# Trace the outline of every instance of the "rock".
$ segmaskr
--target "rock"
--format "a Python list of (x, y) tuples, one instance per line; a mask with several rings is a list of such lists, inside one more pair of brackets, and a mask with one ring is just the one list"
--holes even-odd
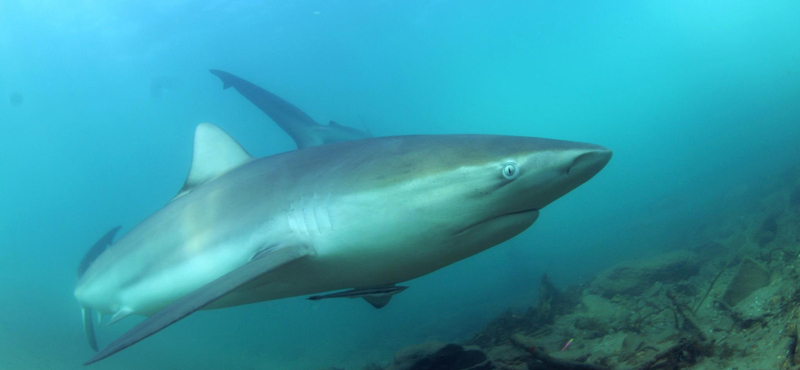
[(645, 339), (642, 335), (634, 333), (626, 334), (622, 342), (619, 352), (620, 362), (625, 362), (636, 354), (641, 348), (645, 343)]
[[(715, 241), (711, 241), (700, 246), (696, 248), (694, 248), (694, 252), (696, 252), (701, 260), (711, 260), (715, 258), (728, 252), (729, 248), (725, 245), (721, 243)], [(720, 235), (720, 238), (726, 238), (733, 234), (734, 230), (738, 230), (738, 228), (733, 228), (723, 231), (728, 235)]]
[(606, 335), (611, 331), (612, 327), (610, 322), (602, 319), (586, 315), (575, 315), (577, 316), (574, 323), (574, 328), (584, 331), (583, 337), (590, 339), (600, 338)]
[[(740, 318), (743, 322), (743, 326), (746, 327), (758, 322), (765, 322), (770, 318), (779, 315), (787, 303), (793, 306), (796, 299), (797, 289), (795, 279), (788, 280), (774, 279), (771, 283), (754, 291), (745, 298), (740, 301), (734, 308)], [(791, 333), (796, 330), (790, 330)]]
[(519, 315), (511, 311), (507, 311), (488, 323), (484, 329), (466, 343), (470, 345), (476, 345), (482, 348), (489, 348), (508, 343), (509, 336), (518, 332), (532, 332), (538, 329), (531, 319), (532, 314)]
[(778, 303), (780, 301), (775, 298), (779, 298), (778, 291), (778, 286), (774, 285), (770, 285), (757, 289), (743, 299), (737, 304), (735, 309), (739, 314), (740, 318), (746, 322), (751, 321), (759, 321), (764, 318), (775, 314), (779, 310)]
[(698, 258), (696, 254), (688, 251), (675, 251), (644, 260), (624, 262), (600, 274), (592, 283), (588, 291), (593, 294), (598, 294), (607, 298), (611, 298), (618, 294), (629, 295), (638, 295), (643, 293), (655, 283), (669, 284), (689, 278), (698, 272), (699, 268)]
[(574, 328), (585, 331), (584, 337), (588, 339), (597, 338), (607, 335), (616, 328), (625, 327), (627, 321), (630, 317), (630, 312), (621, 308), (620, 306), (598, 295), (587, 294), (581, 300), (581, 306), (584, 310), (571, 315), (575, 319), (573, 324)]
[(743, 258), (736, 273), (728, 284), (721, 300), (731, 306), (734, 306), (758, 289), (769, 285), (770, 281), (770, 273), (767, 269), (751, 258)]
[(620, 309), (610, 301), (601, 297), (601, 296), (588, 294), (582, 298), (581, 303), (588, 313), (595, 317), (608, 318), (613, 317)]
[(777, 220), (774, 215), (769, 217), (763, 221), (761, 226), (758, 231), (759, 236), (758, 243), (760, 247), (763, 247), (775, 240), (777, 236), (778, 228)]
[(539, 294), (539, 303), (536, 311), (535, 320), (540, 323), (551, 323), (554, 317), (555, 313), (553, 309), (553, 303), (560, 297), (561, 293), (549, 279), (546, 274), (543, 274), (541, 278)]
[(511, 345), (503, 345), (492, 348), (487, 354), (488, 357), (498, 370), (528, 370), (527, 362), (530, 356), (526, 351)]
[(477, 347), (464, 347), (457, 344), (437, 342), (430, 342), (405, 348), (396, 353), (394, 363), (386, 369), (389, 370), (490, 370), (495, 368), (484, 353)]
[(790, 195), (790, 199), (789, 203), (792, 208), (800, 210), (800, 186), (796, 186), (793, 190)]
[[(796, 364), (800, 363), (800, 341), (796, 341), (793, 350), (794, 354), (791, 359), (792, 363)], [(790, 333), (794, 332), (795, 338), (800, 338), (800, 325), (797, 325), (797, 321), (793, 321), (789, 326), (795, 328)]]
[[(609, 334), (602, 337), (591, 340), (587, 340), (584, 338), (575, 338), (575, 341), (571, 347), (564, 351), (555, 351), (548, 353), (552, 358), (579, 362), (588, 364), (603, 365), (616, 370), (615, 366), (619, 360), (619, 354), (625, 335), (626, 334), (619, 332), (613, 334)], [(584, 340), (588, 343), (586, 348), (579, 348)]]

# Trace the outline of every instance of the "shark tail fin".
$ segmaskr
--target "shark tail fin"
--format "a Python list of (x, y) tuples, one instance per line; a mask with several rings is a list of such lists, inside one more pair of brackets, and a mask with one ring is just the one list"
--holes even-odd
[(97, 341), (94, 329), (93, 318), (93, 312), (91, 308), (82, 308), (82, 313), (83, 319), (84, 329), (89, 346), (95, 351), (98, 351)]
[(220, 79), (223, 83), (223, 90), (230, 88), (233, 84), (232, 78), (238, 78), (231, 74), (220, 70), (212, 69), (208, 71), (215, 75), (220, 78)]
[(213, 69), (208, 70), (223, 82), (223, 90), (232, 87), (244, 97), (266, 114), (283, 130), (293, 139), (299, 149), (331, 143), (365, 138), (371, 136), (361, 131), (332, 121), (329, 125), (320, 125), (304, 112), (287, 101), (255, 84), (225, 71)]

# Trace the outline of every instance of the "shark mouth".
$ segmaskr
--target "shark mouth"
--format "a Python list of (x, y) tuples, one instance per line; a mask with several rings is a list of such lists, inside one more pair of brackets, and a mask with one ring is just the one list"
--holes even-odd
[(538, 217), (539, 209), (528, 209), (499, 215), (474, 223), (462, 229), (455, 234), (455, 236), (459, 236), (466, 233), (471, 230), (477, 227), (502, 220), (505, 220), (513, 218), (518, 218), (522, 220), (528, 218), (532, 218), (531, 224)]

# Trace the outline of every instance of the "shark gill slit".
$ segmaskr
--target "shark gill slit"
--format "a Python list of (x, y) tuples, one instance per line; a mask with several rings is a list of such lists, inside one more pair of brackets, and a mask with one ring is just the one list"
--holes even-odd
[(296, 208), (294, 204), (292, 204), (289, 211), (287, 215), (289, 226), (291, 231), (296, 234), (301, 234), (300, 226), (299, 225), (299, 221), (296, 215)]
[(320, 226), (319, 225), (319, 221), (317, 217), (317, 203), (315, 197), (309, 197), (308, 201), (309, 203), (310, 218), (312, 225), (311, 224), (312, 231), (316, 231), (316, 234), (321, 234)]
[(294, 221), (292, 213), (293, 213), (293, 208), (290, 206), (289, 212), (287, 213), (286, 218), (287, 223), (289, 228), (292, 233), (296, 233), (296, 222)]
[(297, 201), (293, 210), (293, 214), (298, 225), (298, 234), (305, 236), (309, 235), (308, 234), (308, 229), (304, 213), (304, 208), (302, 203), (302, 199)]
[[(303, 218), (307, 236), (310, 236), (313, 231), (314, 227), (311, 223), (313, 220), (313, 204), (307, 204), (309, 203), (307, 199), (304, 198), (300, 201), (302, 202), (301, 206)], [(311, 212), (311, 214), (308, 213)]]
[(329, 196), (321, 197), (315, 193), (314, 197), (315, 211), (315, 217), (318, 228), (319, 234), (332, 230), (329, 211)]
[(316, 231), (318, 235), (323, 233), (322, 232), (322, 227), (320, 223), (320, 213), (319, 215), (320, 208), (318, 203), (318, 199), (316, 193), (315, 193), (311, 199), (312, 204), (312, 208), (314, 223), (316, 227)]
[(334, 231), (334, 227), (331, 216), (330, 209), (330, 200), (331, 196), (330, 193), (327, 193), (325, 199), (325, 210), (326, 220), (327, 220), (330, 231)]

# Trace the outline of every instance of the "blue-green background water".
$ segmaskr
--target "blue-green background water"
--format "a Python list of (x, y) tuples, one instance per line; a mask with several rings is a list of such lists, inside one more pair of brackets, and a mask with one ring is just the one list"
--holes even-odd
[[(294, 149), (292, 141), (262, 113), (233, 91), (224, 91), (208, 68), (222, 69), (249, 79), (295, 104), (321, 123), (333, 120), (381, 135), (463, 133), (513, 134), (592, 142), (613, 148), (616, 157), (596, 178), (547, 208), (531, 229), (503, 245), (409, 283), (411, 287), (380, 312), (356, 300), (310, 302), (297, 298), (197, 314), (94, 367), (98, 369), (311, 369), (334, 365), (356, 368), (369, 361), (387, 361), (399, 347), (431, 339), (458, 340), (467, 337), (507, 307), (522, 309), (535, 303), (540, 274), (547, 272), (559, 286), (579, 283), (618, 261), (648, 256), (695, 243), (705, 225), (731, 206), (726, 199), (775, 182), (797, 169), (800, 133), (800, 3), (794, 1), (586, 1), (167, 1), (4, 1), (0, 3), (0, 362), (1, 369), (76, 369), (92, 354), (84, 339), (78, 306), (72, 295), (78, 261), (94, 241), (116, 223), (128, 229), (166, 203), (181, 187), (189, 165), (193, 129), (199, 122), (215, 122), (239, 140), (253, 154), (266, 155)], [(136, 320), (98, 329), (102, 346), (129, 328)], [(165, 86), (153, 94), (153, 83)], [(11, 103), (14, 93), (24, 101)]]

